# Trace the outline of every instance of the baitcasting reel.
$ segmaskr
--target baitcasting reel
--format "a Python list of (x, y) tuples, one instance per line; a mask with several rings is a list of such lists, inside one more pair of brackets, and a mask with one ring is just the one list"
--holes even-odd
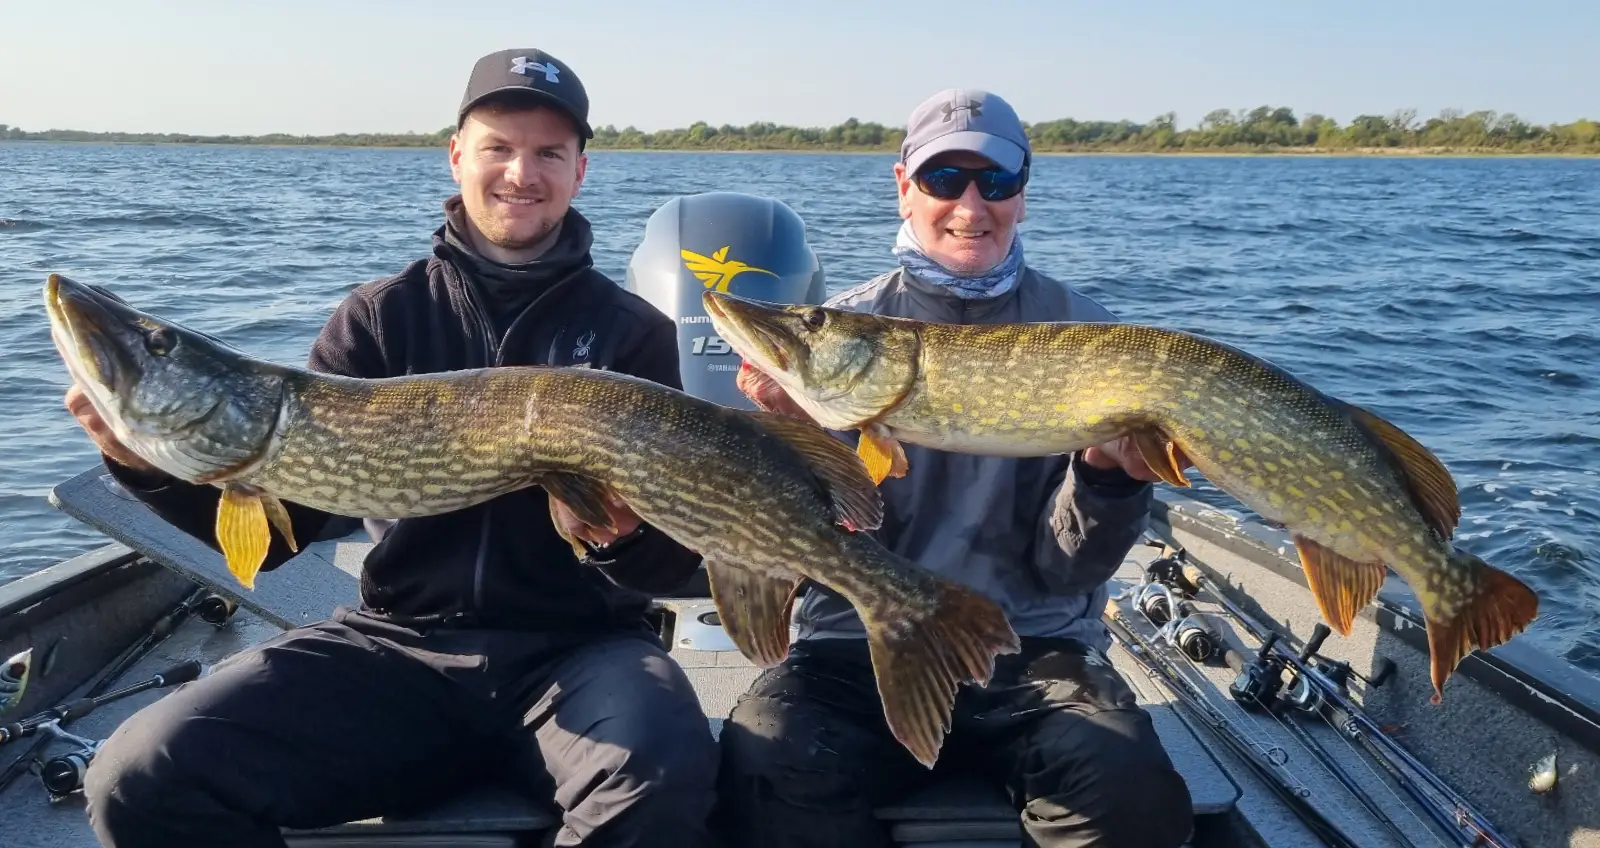
[[(1348, 694), (1348, 683), (1353, 676), (1372, 688), (1381, 687), (1396, 670), (1394, 662), (1385, 656), (1376, 662), (1377, 673), (1369, 678), (1353, 670), (1347, 661), (1329, 659), (1317, 652), (1331, 632), (1327, 625), (1319, 622), (1314, 626), (1312, 635), (1298, 656), (1302, 665), (1326, 678), (1340, 693)], [(1326, 701), (1316, 686), (1303, 675), (1297, 673), (1284, 696), (1285, 702), (1290, 706), (1308, 713), (1320, 713)]]
[[(1270, 632), (1255, 657), (1249, 663), (1229, 661), (1238, 675), (1230, 686), (1230, 692), (1241, 705), (1252, 710), (1268, 710), (1281, 706), (1312, 714), (1321, 714), (1327, 701), (1316, 685), (1303, 674), (1295, 674), (1284, 690), (1283, 672), (1290, 664), (1273, 651), (1279, 640), (1279, 633)], [(1379, 687), (1396, 671), (1392, 660), (1384, 657), (1377, 662), (1378, 672), (1371, 679), (1354, 671), (1347, 662), (1330, 659), (1316, 653), (1332, 631), (1325, 624), (1319, 623), (1313, 628), (1313, 634), (1297, 657), (1301, 665), (1323, 676), (1341, 692), (1347, 691), (1348, 682), (1353, 677), (1361, 680), (1370, 687)]]
[(1282, 659), (1274, 655), (1272, 650), (1279, 638), (1276, 632), (1269, 634), (1254, 658), (1246, 664), (1236, 652), (1228, 651), (1229, 664), (1236, 673), (1235, 679), (1229, 686), (1230, 693), (1241, 706), (1248, 710), (1269, 710), (1278, 699), (1278, 694), (1283, 685), (1282, 674), (1286, 664)]

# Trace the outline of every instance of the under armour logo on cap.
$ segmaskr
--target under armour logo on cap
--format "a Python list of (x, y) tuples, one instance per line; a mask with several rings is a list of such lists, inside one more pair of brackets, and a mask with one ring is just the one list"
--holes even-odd
[(925, 98), (910, 114), (901, 148), (901, 159), (908, 171), (914, 173), (933, 157), (942, 153), (963, 152), (980, 155), (1006, 170), (1021, 171), (1032, 149), (1026, 129), (1012, 107), (1002, 97), (981, 89), (949, 88)]
[(527, 57), (521, 56), (513, 58), (511, 72), (531, 77), (536, 72), (542, 72), (547, 82), (558, 83), (559, 68), (552, 63), (529, 62)]
[(968, 110), (973, 117), (982, 117), (981, 105), (979, 101), (969, 100), (967, 104), (961, 105), (957, 100), (953, 100), (948, 103), (942, 105), (940, 109), (943, 116), (943, 121), (947, 122), (951, 120), (954, 112), (961, 110)]

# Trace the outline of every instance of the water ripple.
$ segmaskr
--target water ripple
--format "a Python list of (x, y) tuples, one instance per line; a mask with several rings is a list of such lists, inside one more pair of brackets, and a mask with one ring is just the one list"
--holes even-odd
[[(1045, 156), (1036, 163), (1024, 227), (1028, 262), (1099, 299), (1124, 318), (1202, 332), (1264, 356), (1330, 392), (1386, 416), (1431, 447), (1458, 478), (1463, 509), (1460, 545), (1532, 582), (1545, 602), (1529, 639), (1591, 670), (1600, 666), (1600, 492), (1600, 223), (1589, 200), (1600, 195), (1600, 162), (1582, 160), (1203, 158)], [(153, 309), (202, 327), (268, 359), (298, 364), (329, 311), (348, 290), (423, 255), (452, 183), (442, 151), (0, 144), (0, 409), (0, 582), (97, 545), (101, 539), (48, 507), (45, 492), (96, 459), (86, 438), (60, 407), (66, 380), (38, 306), (39, 286), (50, 271), (113, 287)], [(897, 217), (889, 155), (676, 154), (594, 153), (579, 206), (597, 225), (596, 265), (619, 282), (650, 212), (671, 197), (715, 188), (779, 196), (803, 217), (834, 291), (891, 267)], [(1232, 499), (1199, 479), (1195, 496), (1238, 510)]]

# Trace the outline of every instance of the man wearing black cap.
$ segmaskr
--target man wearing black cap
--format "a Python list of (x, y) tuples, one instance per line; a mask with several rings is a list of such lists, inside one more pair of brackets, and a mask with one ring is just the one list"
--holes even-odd
[[(670, 591), (693, 575), (699, 558), (622, 506), (614, 506), (618, 535), (588, 529), (563, 509), (552, 519), (545, 490), (537, 486), (434, 518), (366, 523), (376, 542), (360, 574), (362, 607), (274, 636), (137, 713), (110, 737), (87, 772), (85, 792), (93, 829), (106, 846), (284, 846), (279, 827), (311, 828), (411, 810), (486, 778), (512, 785), (561, 811), (553, 845), (697, 846), (703, 844), (716, 766), (715, 746), (696, 694), (644, 619), (651, 592)], [(429, 257), (351, 292), (324, 327), (308, 359), (312, 370), (366, 378), (502, 365), (551, 364), (613, 369), (681, 388), (674, 327), (670, 319), (592, 268), (590, 223), (570, 205), (585, 176), (588, 102), (582, 84), (567, 64), (532, 48), (486, 55), (472, 70), (448, 157), (461, 194), (449, 199)], [(186, 484), (150, 467), (119, 445), (74, 386), (66, 402), (103, 453), (111, 474), (165, 520), (212, 545), (218, 489)], [(295, 539), (314, 540), (331, 517), (288, 503)], [(581, 561), (556, 531), (555, 520), (591, 546)], [(292, 554), (275, 534), (264, 570), (274, 569)]]

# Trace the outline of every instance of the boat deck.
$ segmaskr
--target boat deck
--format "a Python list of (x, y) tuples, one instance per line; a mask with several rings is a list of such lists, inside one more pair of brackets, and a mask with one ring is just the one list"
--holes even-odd
[[(1425, 656), (1364, 615), (1350, 638), (1331, 637), (1323, 651), (1369, 673), (1374, 656), (1391, 656), (1399, 667), (1395, 679), (1367, 697), (1366, 706), (1394, 726), (1398, 739), (1524, 845), (1600, 848), (1600, 758), (1581, 744), (1529, 719), (1477, 680), (1458, 674), (1447, 691), (1447, 709), (1429, 709)], [(290, 626), (326, 617), (337, 605), (353, 605), (365, 534), (312, 544), (294, 561), (260, 579), (256, 592), (244, 592), (212, 549), (156, 520), (93, 469), (56, 488), (56, 505), (152, 559), (204, 588), (239, 601), (238, 612), (220, 628), (191, 616), (105, 689), (144, 679), (183, 660), (197, 659), (208, 666)], [(1314, 846), (1322, 843), (1220, 741), (1209, 726), (1119, 645), (1110, 658), (1134, 689), (1191, 790), (1198, 816), (1193, 846)], [(549, 807), (504, 791), (472, 791), (407, 817), (290, 834), (293, 845), (514, 845), (555, 821)], [(946, 775), (941, 782), (880, 812), (899, 844), (924, 848), (999, 848), (1021, 845), (1017, 816), (998, 787), (973, 784), (962, 775)], [(1279, 718), (1245, 712), (1227, 694), (1234, 672), (1217, 662), (1184, 669), (1206, 698), (1251, 740), (1286, 756), (1285, 769), (1319, 808), (1364, 846), (1400, 845)], [(1155, 527), (1181, 543), (1215, 580), (1244, 591), (1248, 612), (1290, 635), (1297, 648), (1319, 616), (1303, 585), (1212, 540), (1166, 510)], [(759, 671), (732, 649), (719, 629), (701, 624), (709, 599), (685, 597), (665, 601), (669, 647), (695, 684), (714, 729)], [(51, 804), (37, 777), (24, 775), (0, 792), (0, 841), (9, 848), (92, 848), (96, 843), (83, 814), (81, 794)], [(1425, 822), (1415, 805), (1333, 728), (1308, 721), (1303, 726), (1416, 845), (1455, 845)], [(127, 715), (165, 694), (157, 689), (124, 699), (71, 722), (68, 731), (103, 740)], [(1534, 798), (1526, 787), (1528, 765), (1555, 746), (1561, 748), (1561, 791)], [(1156, 549), (1138, 545), (1112, 581), (1113, 596), (1135, 586)], [(1225, 617), (1212, 622), (1241, 654), (1251, 655), (1258, 644)], [(1123, 599), (1122, 618), (1148, 637), (1156, 630)], [(0, 749), (0, 769), (17, 754), (15, 743)], [(53, 740), (45, 756), (70, 747)]]

